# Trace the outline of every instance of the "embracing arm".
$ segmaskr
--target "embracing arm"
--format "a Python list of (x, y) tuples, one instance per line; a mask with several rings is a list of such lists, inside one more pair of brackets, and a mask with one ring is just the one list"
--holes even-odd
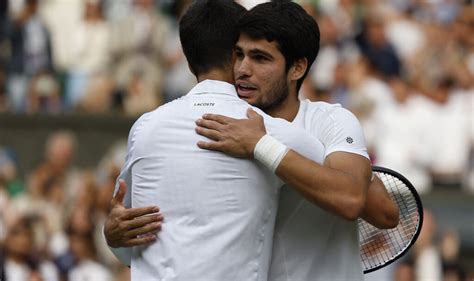
[(344, 152), (336, 152), (328, 155), (323, 167), (291, 150), (290, 150), (280, 163), (276, 171), (277, 175), (285, 182), (296, 189), (308, 199), (322, 208), (339, 215), (349, 220), (354, 220), (360, 217), (380, 229), (392, 228), (398, 226), (399, 216), (399, 210), (396, 204), (390, 197), (382, 181), (376, 176), (372, 182), (367, 177), (371, 172), (371, 166), (367, 158), (355, 154)]
[[(386, 208), (386, 206), (395, 206), (389, 204), (383, 205), (379, 202), (391, 201), (388, 194), (380, 191), (380, 186), (369, 187), (371, 175), (371, 166), (368, 159), (357, 154), (336, 151), (327, 156), (323, 165), (317, 163), (290, 149), (278, 165), (275, 173), (284, 181), (304, 195), (307, 199), (315, 203), (319, 206), (346, 219), (355, 220), (360, 216), (377, 226), (390, 227), (386, 222), (387, 217), (394, 216), (393, 209), (398, 214), (397, 208)], [(248, 115), (249, 119), (239, 120), (218, 115), (205, 115), (203, 119), (197, 121), (197, 133), (210, 138), (212, 142), (199, 142), (198, 146), (205, 149), (221, 151), (237, 157), (252, 158), (257, 143), (266, 133), (262, 117), (250, 109)], [(381, 187), (384, 190), (383, 183)]]
[(355, 220), (361, 215), (365, 205), (368, 186), (369, 186), (371, 170), (370, 162), (364, 157), (354, 154), (343, 152), (335, 152), (329, 155), (326, 159), (323, 166), (306, 158), (291, 149), (282, 160), (277, 168), (276, 173), (282, 180), (300, 192), (308, 199), (327, 211), (334, 213), (348, 220)]
[(399, 209), (397, 205), (390, 197), (382, 181), (376, 176), (375, 176), (368, 189), (366, 203), (363, 211), (361, 217), (363, 219), (379, 229), (386, 229), (393, 228), (397, 226), (399, 221)]

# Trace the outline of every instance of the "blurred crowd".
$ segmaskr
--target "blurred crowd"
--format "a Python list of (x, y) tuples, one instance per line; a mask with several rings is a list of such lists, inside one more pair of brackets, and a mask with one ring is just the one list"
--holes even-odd
[(122, 112), (125, 114), (135, 116), (153, 109), (164, 102), (171, 100), (184, 93), (196, 83), (194, 77), (187, 69), (187, 64), (180, 48), (177, 26), (177, 19), (190, 1), (123, 0), (119, 1), (79, 0), (17, 0), (13, 1), (2, 1), (1, 7), (0, 38), (0, 111), (20, 113), (43, 113), (50, 114), (75, 112), (90, 113)]
[(318, 21), (321, 32), (321, 49), (305, 88), (301, 94), (310, 99), (340, 103), (358, 116), (362, 123), (371, 156), (375, 164), (395, 169), (410, 179), (421, 193), (429, 192), (433, 182), (446, 185), (459, 184), (472, 191), (474, 187), (473, 159), (474, 127), (474, 4), (460, 1), (363, 1), (366, 5), (358, 5), (358, 1), (319, 1), (325, 5), (316, 6), (309, 2), (301, 1)]
[[(434, 185), (459, 185), (464, 192), (474, 192), (474, 5), (471, 1), (453, 0), (298, 0), (300, 4), (317, 20), (321, 33), (321, 50), (300, 93), (301, 98), (342, 104), (361, 119), (373, 164), (389, 167), (405, 175), (422, 194), (431, 192)], [(120, 114), (134, 118), (186, 93), (196, 82), (181, 51), (178, 33), (178, 18), (191, 1), (115, 0), (10, 0), (0, 2), (0, 112), (20, 115), (39, 114), (55, 115), (68, 114)], [(101, 234), (101, 226), (107, 213), (116, 178), (125, 158), (126, 143), (120, 141), (113, 144), (96, 166), (85, 169), (75, 167), (74, 155), (79, 144), (71, 131), (57, 131), (46, 140), (43, 161), (20, 177), (16, 152), (7, 147), (0, 148), (0, 280), (72, 280), (127, 280), (128, 269), (120, 265), (108, 250)], [(386, 280), (456, 280), (469, 272), (459, 268), (459, 237), (455, 230), (439, 229), (441, 239), (434, 241), (435, 217), (427, 211), (427, 229), (410, 257), (397, 267)], [(240, 0), (248, 8), (261, 0)]]
[(407, 254), (393, 264), (381, 269), (368, 274), (364, 277), (366, 281), (380, 281), (384, 280), (403, 281), (430, 281), (434, 280), (451, 281), (458, 281), (471, 280), (474, 276), (474, 272), (471, 268), (467, 268), (462, 264), (460, 256), (461, 244), (459, 235), (455, 229), (449, 228), (440, 228), (432, 211), (424, 209), (423, 226), (416, 242)]

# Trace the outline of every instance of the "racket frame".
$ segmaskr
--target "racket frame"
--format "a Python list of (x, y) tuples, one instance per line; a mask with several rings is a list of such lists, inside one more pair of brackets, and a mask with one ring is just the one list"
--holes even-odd
[(423, 207), (421, 199), (418, 193), (415, 188), (409, 180), (399, 173), (390, 169), (384, 167), (378, 166), (373, 166), (372, 169), (373, 172), (379, 172), (391, 175), (399, 179), (403, 183), (407, 186), (410, 191), (415, 199), (420, 219), (419, 218), (419, 223), (417, 229), (410, 242), (403, 250), (396, 255), (390, 259), (372, 268), (366, 269), (362, 272), (365, 274), (372, 272), (389, 265), (404, 255), (411, 247), (416, 241), (420, 233), (423, 223)]

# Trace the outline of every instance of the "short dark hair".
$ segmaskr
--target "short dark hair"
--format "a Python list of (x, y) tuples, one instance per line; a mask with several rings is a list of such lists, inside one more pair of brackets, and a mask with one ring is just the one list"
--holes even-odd
[(203, 73), (206, 73), (213, 69), (232, 67), (232, 56), (234, 47), (238, 37), (238, 33), (237, 24), (239, 19), (246, 11), (246, 9), (232, 0), (195, 0), (187, 10), (180, 20), (180, 29), (179, 27), (180, 38), (184, 53), (192, 70), (196, 76)]
[(255, 40), (265, 39), (270, 42), (276, 41), (278, 48), (285, 58), (286, 64), (286, 72), (299, 59), (306, 58), (308, 62), (308, 68), (302, 78), (297, 81), (297, 89), (298, 91), (319, 51), (320, 34), (318, 25), (314, 19), (299, 5), (290, 1), (276, 1), (259, 4), (247, 12), (241, 18), (238, 25), (240, 34), (244, 34)]

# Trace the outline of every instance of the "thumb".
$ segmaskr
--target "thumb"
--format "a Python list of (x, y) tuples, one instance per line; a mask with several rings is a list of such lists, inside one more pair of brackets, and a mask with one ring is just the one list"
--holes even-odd
[(247, 117), (250, 119), (260, 117), (260, 115), (250, 107), (249, 107), (247, 111)]
[(114, 200), (116, 204), (123, 205), (124, 197), (125, 197), (126, 187), (125, 181), (123, 179), (119, 179), (119, 188), (117, 192), (114, 197)]

